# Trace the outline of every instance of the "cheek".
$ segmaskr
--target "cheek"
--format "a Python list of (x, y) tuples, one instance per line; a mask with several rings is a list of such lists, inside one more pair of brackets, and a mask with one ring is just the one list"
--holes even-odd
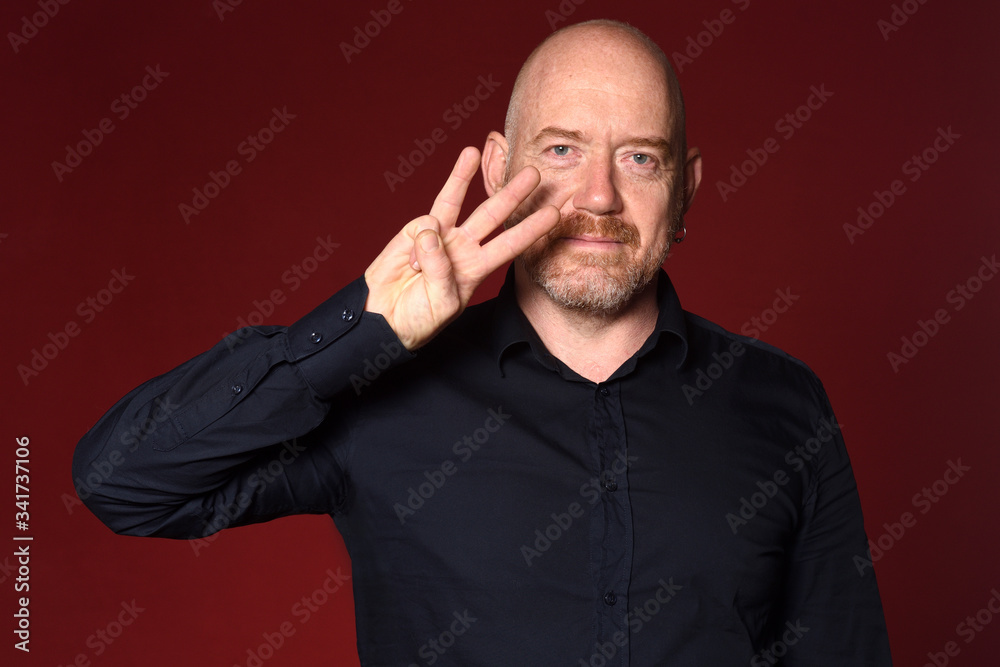
[(571, 198), (578, 186), (571, 170), (540, 167), (539, 165), (535, 165), (539, 170), (541, 181), (532, 196), (539, 204), (551, 204), (561, 208), (563, 204)]
[(628, 216), (638, 228), (643, 245), (660, 245), (668, 239), (673, 221), (673, 209), (671, 205), (671, 197), (660, 187), (628, 198), (629, 210)]
[(661, 255), (669, 247), (670, 241), (669, 236), (665, 229), (660, 228), (650, 233), (650, 236), (642, 236), (642, 245), (640, 250), (638, 256), (642, 258), (647, 259)]

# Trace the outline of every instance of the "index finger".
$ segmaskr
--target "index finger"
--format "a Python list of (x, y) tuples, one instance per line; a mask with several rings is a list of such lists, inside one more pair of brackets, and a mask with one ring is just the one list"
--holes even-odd
[(457, 222), (459, 213), (470, 183), (478, 168), (480, 153), (475, 147), (466, 147), (461, 153), (454, 167), (445, 184), (435, 199), (429, 214), (441, 223), (442, 228), (454, 227)]
[(552, 205), (546, 205), (535, 211), (516, 225), (504, 231), (483, 246), (483, 264), (491, 272), (518, 256), (555, 227), (560, 220), (560, 210)]
[(527, 166), (522, 169), (499, 190), (476, 208), (462, 224), (459, 229), (472, 240), (479, 243), (510, 217), (515, 211), (532, 193), (539, 184), (541, 177), (536, 168)]

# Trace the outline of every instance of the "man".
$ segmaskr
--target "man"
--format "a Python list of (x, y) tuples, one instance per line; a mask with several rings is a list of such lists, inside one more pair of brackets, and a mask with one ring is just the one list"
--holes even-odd
[[(599, 20), (555, 32), (530, 56), (514, 86), (504, 134), (490, 133), (480, 162), (489, 199), (459, 226), (459, 208), (479, 162), (475, 149), (465, 149), (429, 213), (406, 224), (360, 278), (294, 325), (245, 331), (124, 397), (80, 443), (74, 466), (80, 472), (107, 454), (130, 426), (165, 411), (163, 422), (86, 501), (94, 512), (119, 533), (184, 538), (295, 513), (330, 513), (351, 554), (360, 658), (364, 665), (889, 665), (890, 657), (874, 574), (859, 575), (852, 558), (867, 549), (858, 497), (843, 441), (820, 383), (803, 364), (766, 345), (740, 338), (683, 311), (661, 265), (701, 181), (701, 157), (686, 146), (680, 90), (663, 53), (641, 33), (621, 24)], [(500, 297), (462, 312), (484, 277), (517, 256)], [(711, 366), (712, 386), (691, 392)], [(484, 239), (505, 220), (508, 229), (484, 244)]]

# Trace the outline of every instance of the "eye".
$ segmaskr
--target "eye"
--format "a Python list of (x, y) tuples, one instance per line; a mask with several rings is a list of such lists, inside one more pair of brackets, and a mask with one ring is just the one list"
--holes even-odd
[(639, 165), (647, 165), (651, 163), (651, 157), (646, 154), (633, 154), (632, 158), (634, 162)]
[(570, 150), (568, 146), (563, 145), (553, 146), (551, 150), (554, 154), (558, 156), (564, 156), (568, 155), (569, 150)]

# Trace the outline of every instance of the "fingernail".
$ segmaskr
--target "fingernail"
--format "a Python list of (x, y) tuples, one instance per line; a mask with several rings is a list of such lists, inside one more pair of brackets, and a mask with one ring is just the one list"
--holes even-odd
[(422, 233), (419, 241), (421, 247), (424, 252), (430, 252), (436, 250), (439, 246), (437, 234), (436, 234), (431, 231), (427, 233)]

